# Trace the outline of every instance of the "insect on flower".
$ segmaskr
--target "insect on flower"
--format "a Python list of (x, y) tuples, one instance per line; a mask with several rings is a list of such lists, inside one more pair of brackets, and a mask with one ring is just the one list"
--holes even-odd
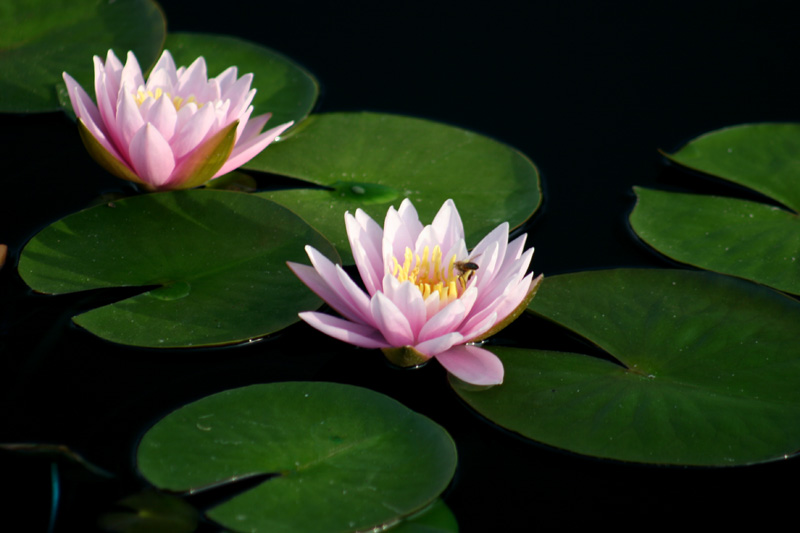
[(470, 253), (466, 247), (462, 222), (453, 201), (447, 199), (430, 225), (423, 227), (411, 202), (406, 198), (397, 210), (390, 207), (382, 228), (361, 209), (345, 215), (348, 238), (366, 293), (337, 265), (312, 248), (305, 247), (313, 266), (288, 263), (296, 275), (344, 318), (317, 312), (300, 313), (301, 318), (315, 328), (340, 340), (365, 348), (380, 348), (390, 361), (401, 366), (417, 366), (434, 357), (451, 373), (465, 382), (481, 385), (502, 384), (504, 372), (501, 361), (490, 351), (471, 344), (484, 339), (505, 327), (521, 313), (533, 297), (542, 279), (527, 272), (534, 249), (524, 250), (525, 235), (508, 243), (508, 223), (502, 223), (485, 237)]

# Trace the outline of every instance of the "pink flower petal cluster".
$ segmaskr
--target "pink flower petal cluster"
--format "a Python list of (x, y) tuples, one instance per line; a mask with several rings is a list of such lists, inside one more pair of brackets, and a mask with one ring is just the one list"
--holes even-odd
[(253, 98), (257, 90), (249, 88), (254, 75), (248, 73), (237, 79), (237, 67), (230, 67), (215, 78), (208, 79), (205, 59), (201, 56), (189, 66), (176, 69), (172, 56), (165, 50), (146, 81), (134, 54), (129, 51), (125, 65), (109, 50), (105, 63), (98, 57), (94, 56), (96, 105), (85, 91), (67, 72), (63, 73), (73, 109), (79, 121), (82, 137), (91, 155), (103, 166), (118, 177), (139, 183), (148, 190), (166, 190), (191, 188), (231, 171), (250, 160), (293, 123), (286, 123), (261, 133), (270, 113), (251, 118)]
[(466, 382), (479, 385), (502, 384), (504, 371), (501, 361), (489, 351), (469, 343), (481, 340), (501, 329), (519, 315), (531, 300), (542, 278), (527, 273), (534, 249), (524, 250), (526, 234), (508, 243), (509, 223), (502, 223), (485, 237), (471, 252), (467, 250), (461, 218), (452, 200), (446, 201), (430, 225), (423, 227), (411, 202), (407, 198), (397, 210), (389, 208), (383, 228), (359, 208), (354, 216), (347, 212), (345, 219), (350, 244), (366, 293), (338, 266), (308, 245), (306, 251), (313, 266), (288, 263), (299, 278), (344, 318), (317, 312), (301, 312), (300, 317), (313, 327), (333, 337), (360, 347), (382, 349), (391, 361), (402, 366), (414, 366), (434, 357), (452, 374)]

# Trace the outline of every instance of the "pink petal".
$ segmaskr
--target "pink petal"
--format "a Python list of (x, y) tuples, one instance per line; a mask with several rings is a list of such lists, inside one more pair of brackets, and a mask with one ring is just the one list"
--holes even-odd
[(141, 69), (135, 56), (130, 50), (127, 55), (126, 62), (120, 76), (119, 91), (132, 92), (136, 92), (140, 86), (142, 88), (145, 84)]
[(291, 126), (294, 122), (289, 122), (271, 129), (257, 137), (244, 143), (237, 143), (227, 161), (215, 175), (217, 177), (227, 173), (241, 166), (257, 155), (280, 135), (280, 134)]
[(87, 93), (74, 78), (67, 73), (63, 71), (62, 76), (67, 87), (70, 100), (73, 110), (78, 118), (83, 118), (85, 123), (91, 122), (104, 129), (102, 119), (96, 106)]
[(255, 89), (251, 90), (250, 87), (253, 78), (253, 74), (246, 74), (225, 90), (221, 90), (221, 94), (220, 98), (224, 100), (230, 100), (231, 104), (230, 113), (234, 116), (228, 117), (232, 119), (239, 116), (250, 104), (256, 92)]
[(421, 291), (409, 281), (400, 282), (394, 277), (386, 276), (394, 282), (389, 284), (392, 288), (392, 293), (386, 293), (386, 296), (398, 307), (400, 311), (405, 317), (410, 325), (413, 339), (417, 339), (420, 331), (426, 323), (426, 313)]
[(460, 330), (466, 342), (468, 342), (480, 336), (489, 330), (495, 325), (502, 320), (506, 316), (499, 317), (498, 313), (492, 311), (485, 315), (481, 315), (480, 317), (472, 317)]
[(175, 165), (175, 161), (170, 147), (168, 143), (155, 127), (148, 123), (136, 133), (131, 142), (130, 149), (130, 156), (132, 165), (138, 176), (144, 181), (156, 187), (168, 182)]
[(119, 101), (117, 103), (115, 132), (118, 140), (120, 150), (127, 156), (125, 152), (128, 148), (133, 138), (141, 129), (145, 124), (138, 107), (134, 99), (133, 95), (127, 92), (121, 92)]
[[(93, 59), (94, 63), (94, 72), (95, 76), (94, 83), (97, 106), (102, 120), (109, 128), (113, 128), (116, 121), (116, 108), (118, 93), (119, 80), (109, 80), (107, 75), (106, 70), (99, 57), (95, 56)], [(118, 140), (113, 132), (109, 132), (112, 141), (116, 143)], [(112, 86), (118, 87), (113, 91)]]
[(173, 103), (165, 96), (158, 98), (149, 110), (144, 120), (150, 123), (157, 128), (164, 138), (169, 141), (174, 134), (177, 121), (177, 112)]
[(472, 250), (470, 257), (477, 258), (484, 254), (488, 248), (494, 244), (498, 246), (500, 257), (504, 257), (508, 238), (509, 225), (508, 222), (503, 222), (483, 238)]
[(104, 67), (106, 90), (111, 101), (116, 100), (120, 87), (120, 82), (124, 66), (123, 65), (114, 53), (112, 49), (109, 49), (107, 53), (106, 59)]
[(435, 356), (450, 349), (455, 345), (463, 342), (463, 336), (457, 332), (452, 332), (417, 344), (414, 348), (421, 353), (430, 357)]
[(357, 268), (368, 294), (372, 295), (380, 289), (383, 272), (383, 264), (379, 251), (382, 235), (382, 229), (364, 212), (358, 209), (354, 218), (349, 212), (345, 212), (345, 221), (348, 238)]
[(365, 348), (386, 348), (391, 346), (383, 338), (379, 332), (372, 327), (353, 323), (346, 320), (322, 313), (314, 312), (303, 312), (299, 314), (300, 318), (316, 329), (330, 336), (353, 345)]
[[(402, 261), (407, 247), (413, 251), (415, 248), (416, 234), (412, 234), (415, 228), (409, 226), (394, 208), (390, 207), (385, 218), (383, 228), (382, 255), (384, 259), (384, 264), (385, 272), (391, 272), (393, 265), (392, 257)], [(406, 203), (405, 199), (402, 205)], [(408, 213), (404, 216), (408, 217)]]
[(503, 382), (504, 370), (502, 363), (492, 352), (476, 346), (460, 345), (437, 355), (436, 359), (453, 375), (465, 382), (477, 385), (498, 385)]
[(199, 99), (204, 95), (207, 89), (208, 80), (206, 63), (202, 56), (196, 59), (188, 68), (180, 74), (176, 86), (176, 93), (182, 96), (188, 97), (192, 95)]
[(417, 237), (422, 230), (423, 226), (419, 219), (418, 214), (411, 201), (406, 197), (401, 204), (397, 212), (399, 218), (409, 234), (411, 241), (415, 241)]
[(391, 346), (398, 347), (414, 345), (414, 337), (409, 322), (394, 303), (390, 300), (381, 292), (377, 292), (371, 299), (371, 309), (372, 315), (378, 328)]
[(218, 83), (223, 95), (224, 95), (228, 88), (235, 84), (238, 75), (238, 71), (236, 66), (230, 66), (219, 75), (214, 78)]
[(271, 112), (247, 119), (245, 126), (238, 138), (238, 142), (245, 142), (252, 138), (258, 136), (263, 128), (271, 117)]
[(168, 50), (164, 50), (157, 63), (153, 68), (149, 79), (148, 80), (148, 86), (154, 73), (162, 73), (166, 82), (165, 86), (172, 87), (176, 85), (178, 81), (177, 71), (173, 58)]
[(418, 336), (419, 341), (425, 341), (452, 332), (457, 331), (459, 326), (466, 316), (466, 309), (463, 303), (460, 299), (456, 299), (443, 308), (424, 324)]
[(507, 245), (506, 256), (508, 259), (512, 259), (516, 260), (520, 257), (524, 249), (525, 241), (526, 243), (527, 234), (523, 234)]
[(291, 262), (286, 263), (299, 279), (336, 311), (351, 321), (368, 324), (371, 322), (363, 320), (355, 310), (340, 296), (314, 268), (309, 266)]
[(462, 222), (459, 214), (452, 199), (447, 199), (435, 217), (431, 225), (442, 250), (449, 250), (456, 241), (464, 238), (464, 231)]
[(310, 246), (305, 246), (305, 250), (314, 268), (325, 281), (348, 306), (366, 323), (371, 323), (370, 307), (370, 302), (367, 296), (352, 280), (339, 265), (335, 264), (320, 252)]
[(180, 159), (193, 150), (208, 136), (210, 130), (214, 123), (215, 119), (214, 111), (210, 105), (204, 105), (177, 131), (172, 140), (172, 148), (177, 159)]

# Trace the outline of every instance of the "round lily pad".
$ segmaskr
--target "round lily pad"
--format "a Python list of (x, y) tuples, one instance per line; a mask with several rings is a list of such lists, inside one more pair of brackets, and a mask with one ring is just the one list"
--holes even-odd
[(301, 122), (315, 106), (319, 91), (318, 84), (314, 77), (303, 68), (283, 55), (271, 49), (234, 37), (221, 35), (188, 33), (169, 33), (164, 47), (169, 50), (178, 66), (189, 66), (198, 56), (203, 56), (207, 64), (209, 77), (214, 77), (231, 66), (237, 66), (239, 77), (249, 72), (254, 75), (251, 87), (257, 90), (256, 94), (252, 103), (254, 107), (253, 116), (271, 112), (272, 116), (266, 127), (273, 127), (289, 121)]
[(344, 222), (344, 213), (361, 208), (382, 224), (388, 207), (410, 197), (423, 220), (431, 220), (446, 199), (453, 198), (464, 223), (468, 244), (475, 244), (500, 223), (508, 221), (512, 228), (521, 225), (536, 211), (541, 201), (538, 170), (528, 158), (513, 148), (473, 132), (434, 122), (408, 117), (363, 112), (312, 115), (290, 135), (249, 162), (245, 167), (304, 180), (310, 187), (258, 193), (287, 207), (318, 229), (337, 247), (345, 263), (352, 263)]
[(690, 142), (668, 158), (681, 165), (742, 185), (776, 200), (794, 211), (755, 202), (728, 198), (672, 193), (636, 188), (637, 204), (630, 216), (631, 227), (643, 241), (670, 258), (702, 268), (745, 278), (796, 294), (800, 294), (800, 269), (797, 262), (799, 246), (797, 213), (800, 209), (800, 181), (796, 180), (800, 145), (800, 123), (768, 123), (736, 126), (708, 133)]
[(29, 242), (20, 256), (19, 273), (35, 291), (56, 294), (114, 287), (143, 287), (141, 294), (74, 316), (75, 323), (104, 339), (123, 344), (153, 347), (176, 347), (230, 344), (273, 333), (297, 321), (297, 312), (317, 307), (320, 302), (289, 270), (285, 261), (304, 261), (304, 246), (309, 243), (333, 260), (338, 260), (334, 248), (320, 235), (290, 211), (267, 200), (242, 193), (210, 190), (192, 190), (138, 196), (111, 202), (69, 216), (44, 229)]
[(797, 179), (800, 148), (800, 123), (760, 123), (739, 125), (709, 132), (689, 142), (673, 154), (664, 154), (672, 161), (680, 165), (724, 179), (752, 189), (778, 201), (796, 212), (800, 212), (800, 183)]
[(160, 8), (151, 0), (110, 1), (106, 0), (4, 0), (0, 5), (0, 76), (0, 112), (36, 112), (55, 111), (60, 109), (56, 85), (62, 85), (62, 72), (67, 71), (86, 89), (93, 87), (94, 74), (92, 58), (95, 54), (104, 57), (109, 49), (113, 49), (122, 57), (130, 50), (134, 51), (143, 69), (155, 62), (164, 42), (166, 31), (166, 23)]
[(366, 531), (396, 522), (430, 505), (451, 481), (456, 465), (456, 446), (443, 428), (387, 397), (367, 389), (332, 383), (287, 382), (245, 387), (209, 396), (169, 414), (145, 434), (136, 454), (140, 472), (158, 488), (176, 491), (193, 491), (235, 482), (238, 478), (270, 474), (264, 481), (209, 510), (206, 515), (230, 530), (282, 532)]
[(540, 442), (582, 454), (627, 461), (654, 463), (720, 466), (748, 464), (782, 459), (800, 450), (800, 400), (799, 303), (775, 291), (739, 279), (703, 272), (622, 269), (555, 276), (545, 279), (529, 310), (574, 331), (610, 354), (612, 361), (580, 354), (509, 348), (490, 348), (502, 359), (506, 371), (503, 385), (479, 392), (457, 382), (453, 387), (472, 407), (495, 423)]
[(800, 222), (796, 214), (774, 206), (740, 199), (668, 192), (635, 187), (638, 202), (630, 216), (631, 225), (638, 236), (646, 243), (670, 258), (705, 269), (756, 281), (790, 293), (800, 294)]

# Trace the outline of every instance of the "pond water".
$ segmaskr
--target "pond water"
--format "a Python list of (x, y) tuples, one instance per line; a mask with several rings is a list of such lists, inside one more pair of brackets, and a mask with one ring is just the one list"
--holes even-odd
[[(317, 111), (369, 110), (423, 117), (476, 131), (515, 147), (532, 159), (543, 173), (544, 205), (522, 229), (536, 248), (532, 268), (547, 275), (612, 267), (675, 267), (639, 243), (626, 224), (633, 203), (632, 185), (743, 195), (737, 189), (666, 167), (656, 149), (671, 150), (704, 131), (743, 122), (797, 120), (800, 113), (793, 78), (796, 39), (787, 14), (763, 11), (752, 1), (734, 9), (722, 1), (658, 9), (631, 2), (607, 7), (590, 1), (562, 7), (492, 2), (478, 11), (437, 6), (402, 8), (330, 6), (311, 9), (301, 3), (270, 5), (233, 0), (223, 6), (179, 0), (162, 2), (171, 30), (231, 34), (268, 46), (301, 63), (320, 80), (323, 90)], [(458, 472), (443, 498), (465, 532), (645, 518), (651, 522), (768, 506), (779, 512), (790, 499), (773, 482), (798, 472), (796, 460), (732, 469), (687, 469), (628, 464), (574, 455), (526, 440), (493, 425), (465, 405), (448, 386), (445, 371), (434, 362), (419, 370), (393, 369), (378, 351), (352, 348), (298, 323), (269, 338), (229, 348), (182, 350), (137, 349), (103, 341), (70, 323), (73, 315), (129, 294), (128, 289), (53, 297), (33, 294), (15, 272), (21, 247), (41, 228), (109, 193), (131, 193), (131, 187), (109, 176), (88, 157), (70, 120), (56, 114), (1, 117), (5, 168), (0, 196), (0, 241), (9, 245), (9, 260), (0, 273), (0, 351), (2, 355), (2, 442), (63, 444), (114, 476), (93, 475), (74, 465), (60, 463), (56, 530), (86, 529), (117, 500), (147, 486), (134, 469), (134, 451), (139, 438), (158, 419), (182, 405), (222, 390), (251, 384), (298, 380), (346, 383), (379, 391), (442, 425), (455, 440), (459, 455)], [(50, 517), (52, 471), (49, 456), (0, 453), (7, 488), (5, 521), (21, 516), (31, 531), (45, 531)], [(553, 324), (524, 315), (493, 342), (537, 348), (603, 355)]]

